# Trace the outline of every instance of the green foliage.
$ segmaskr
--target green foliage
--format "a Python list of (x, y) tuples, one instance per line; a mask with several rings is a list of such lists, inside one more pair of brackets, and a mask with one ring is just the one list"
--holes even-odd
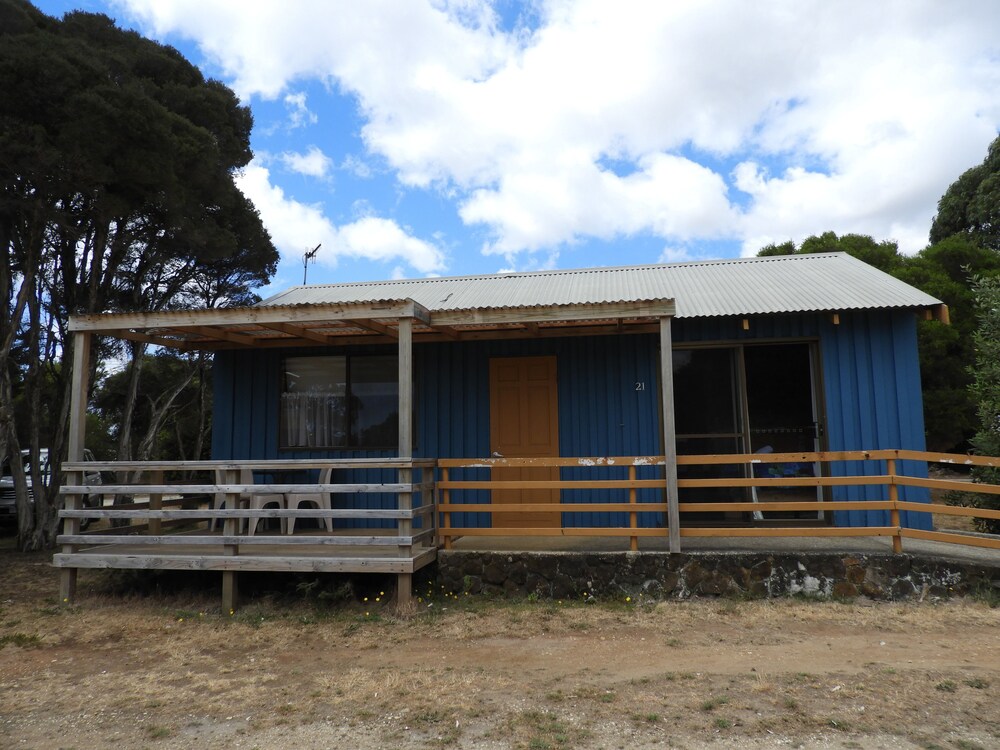
[[(9, 450), (49, 448), (56, 472), (65, 451), (70, 376), (73, 344), (66, 331), (70, 313), (147, 310), (243, 304), (255, 299), (252, 290), (267, 283), (279, 258), (255, 208), (235, 185), (234, 174), (252, 159), (249, 141), (253, 115), (224, 84), (207, 79), (176, 50), (116, 27), (112, 19), (102, 15), (74, 11), (57, 20), (44, 15), (24, 0), (0, 0), (0, 225), (0, 333), (14, 332), (13, 339), (0, 337), (0, 438)], [(179, 436), (191, 430), (174, 419), (206, 406), (203, 394), (196, 410), (182, 410), (166, 399), (145, 432), (130, 425), (133, 413), (140, 419), (154, 389), (139, 384), (140, 367), (128, 368), (133, 377), (126, 395), (117, 458), (129, 459), (173, 441), (175, 448), (159, 456), (182, 459)], [(35, 504), (33, 513), (19, 513), (19, 535), (24, 549), (53, 543), (58, 499), (54, 485)], [(93, 360), (143, 358), (145, 345), (118, 345), (99, 340)], [(189, 457), (200, 452), (207, 420), (199, 413), (196, 440), (186, 442)], [(184, 379), (166, 387), (171, 395), (183, 389)], [(90, 425), (107, 432), (108, 419)]]
[[(973, 381), (970, 390), (977, 403), (980, 427), (971, 442), (977, 453), (990, 456), (1000, 456), (1000, 276), (986, 277), (979, 276), (974, 279), (973, 285), (979, 316), (979, 325), (973, 336), (975, 351), (975, 364), (971, 369)], [(1000, 496), (975, 493), (959, 493), (956, 499), (959, 504), (971, 507), (1000, 510)], [(976, 467), (973, 471), (973, 481), (1000, 485), (1000, 470), (988, 467)], [(978, 530), (991, 533), (1000, 533), (1000, 520), (976, 518), (974, 524)]]
[(939, 201), (937, 215), (933, 221), (930, 233), (931, 242), (935, 243), (957, 234), (965, 236), (980, 247), (1000, 253), (1000, 135), (991, 144), (984, 162), (966, 171), (948, 189)]

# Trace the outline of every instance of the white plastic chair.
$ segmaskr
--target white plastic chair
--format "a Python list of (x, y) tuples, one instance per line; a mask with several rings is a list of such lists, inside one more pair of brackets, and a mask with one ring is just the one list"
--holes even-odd
[[(288, 505), (285, 495), (278, 493), (259, 494), (255, 493), (244, 493), (240, 498), (247, 498), (250, 509), (262, 509), (269, 505), (274, 504), (279, 509), (286, 509)], [(240, 483), (247, 485), (255, 484), (252, 469), (242, 469)], [(261, 519), (260, 517), (251, 517), (249, 521), (248, 535), (253, 536)], [(283, 517), (279, 518), (281, 534), (286, 532), (287, 519)]]
[[(329, 510), (332, 508), (330, 492), (318, 492), (316, 493), (290, 493), (286, 499), (288, 510), (299, 509), (304, 503), (314, 503), (317, 509)], [(331, 484), (332, 467), (320, 469), (318, 484)], [(296, 519), (294, 515), (288, 519), (287, 534), (293, 534)], [(322, 519), (328, 533), (332, 533), (333, 529), (332, 518), (327, 517)]]

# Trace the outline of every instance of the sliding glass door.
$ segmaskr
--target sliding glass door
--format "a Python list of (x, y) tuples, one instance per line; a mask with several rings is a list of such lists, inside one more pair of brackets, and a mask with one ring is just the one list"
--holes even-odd
[[(783, 453), (812, 452), (820, 449), (820, 427), (813, 344), (805, 343), (749, 344), (674, 349), (673, 358), (677, 447), (679, 455), (733, 453)], [(817, 499), (816, 489), (782, 487), (754, 490), (715, 488), (680, 491), (682, 501), (699, 502), (752, 500)], [(815, 513), (776, 512), (685, 514), (685, 522), (789, 520), (818, 517)], [(757, 476), (814, 476), (817, 469), (811, 462), (789, 461), (755, 464)], [(679, 467), (679, 478), (735, 478), (747, 476), (745, 466), (724, 465)]]

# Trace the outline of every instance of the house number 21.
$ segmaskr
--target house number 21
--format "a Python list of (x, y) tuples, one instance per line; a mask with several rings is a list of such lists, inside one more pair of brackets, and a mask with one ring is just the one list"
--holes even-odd
[(643, 381), (638, 381), (636, 382), (635, 383), (635, 391), (645, 391), (646, 389), (646, 383)]

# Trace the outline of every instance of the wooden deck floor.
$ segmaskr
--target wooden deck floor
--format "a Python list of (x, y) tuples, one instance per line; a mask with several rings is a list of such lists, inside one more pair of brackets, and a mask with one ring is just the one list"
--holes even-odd
[[(133, 542), (81, 546), (73, 553), (56, 553), (52, 559), (55, 567), (76, 568), (171, 569), (253, 571), (412, 573), (436, 560), (436, 547), (424, 546), (400, 549), (395, 531), (364, 530), (366, 544), (359, 543), (358, 531), (297, 533), (293, 536), (263, 533), (250, 537), (228, 537), (218, 532), (201, 531), (169, 535), (169, 544), (165, 544), (165, 537), (136, 536)], [(100, 536), (91, 541), (99, 542)]]

